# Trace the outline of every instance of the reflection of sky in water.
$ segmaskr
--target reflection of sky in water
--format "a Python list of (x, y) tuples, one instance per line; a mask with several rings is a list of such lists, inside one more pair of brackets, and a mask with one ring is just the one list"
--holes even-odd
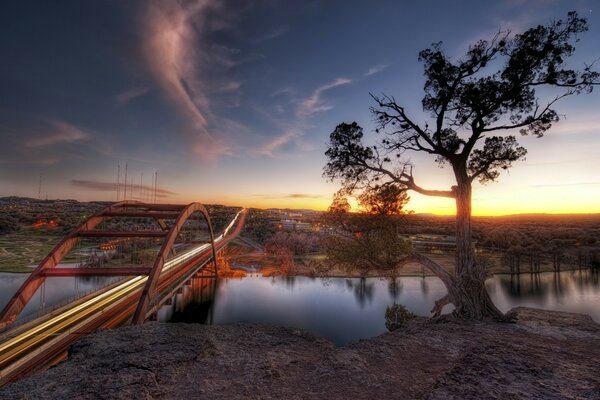
[[(213, 324), (228, 324), (240, 322), (262, 322), (303, 328), (317, 335), (326, 337), (338, 344), (343, 344), (353, 340), (370, 337), (386, 332), (384, 314), (386, 306), (396, 303), (402, 304), (415, 314), (428, 317), (435, 301), (446, 293), (443, 284), (437, 278), (403, 277), (396, 280), (373, 278), (366, 279), (282, 277), (265, 278), (255, 276), (242, 279), (224, 279), (219, 282), (210, 315)], [(543, 273), (533, 277), (527, 274), (512, 278), (508, 275), (497, 275), (488, 281), (488, 287), (493, 300), (503, 312), (517, 306), (526, 306), (590, 314), (596, 321), (600, 322), (600, 286), (597, 273), (586, 271), (567, 271), (560, 274)]]
[[(221, 324), (230, 324), (240, 322), (259, 322), (303, 328), (317, 335), (326, 337), (338, 344), (344, 344), (350, 341), (374, 336), (385, 332), (384, 314), (386, 306), (396, 303), (402, 304), (415, 314), (428, 317), (435, 301), (445, 293), (443, 285), (437, 278), (403, 277), (395, 280), (376, 278), (361, 279), (331, 278), (286, 277), (263, 278), (256, 275), (240, 279), (222, 279), (215, 285), (209, 280), (194, 279), (191, 286), (185, 286), (170, 305), (163, 307), (159, 313), (159, 321), (195, 322)], [(503, 312), (515, 306), (526, 306), (590, 314), (596, 321), (600, 322), (600, 289), (599, 274), (588, 271), (566, 271), (559, 274), (544, 273), (534, 276), (525, 273), (519, 276), (497, 275), (487, 282), (492, 299)], [(77, 293), (85, 293), (107, 283), (107, 278), (48, 278), (44, 295), (46, 305), (51, 305), (73, 297)], [(4, 305), (25, 279), (27, 275), (2, 273), (0, 277), (0, 307)], [(39, 290), (23, 314), (36, 313), (41, 302)]]
[(399, 279), (394, 291), (386, 279), (309, 278), (305, 277), (289, 278), (270, 278), (250, 277), (241, 280), (233, 279), (224, 280), (217, 289), (213, 323), (218, 324), (228, 324), (238, 322), (264, 322), (293, 327), (302, 327), (317, 335), (326, 337), (338, 344), (342, 344), (360, 338), (365, 338), (380, 334), (385, 331), (384, 311), (387, 306), (396, 302), (406, 305), (412, 312), (427, 316), (435, 301), (443, 290), (443, 284), (437, 279), (412, 277)]

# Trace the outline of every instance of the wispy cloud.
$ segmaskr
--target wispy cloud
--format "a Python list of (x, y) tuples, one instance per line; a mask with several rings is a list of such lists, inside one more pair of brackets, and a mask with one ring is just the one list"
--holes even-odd
[(555, 134), (562, 135), (589, 134), (600, 134), (600, 117), (593, 114), (583, 115), (576, 115), (564, 117), (548, 131), (547, 135), (551, 135)]
[(327, 111), (332, 109), (334, 105), (324, 102), (321, 98), (323, 93), (334, 88), (352, 83), (352, 79), (342, 78), (337, 78), (336, 80), (321, 86), (315, 89), (311, 96), (301, 102), (298, 112), (298, 116), (305, 117), (315, 113)]
[(33, 148), (50, 146), (58, 144), (62, 144), (83, 141), (89, 139), (91, 135), (72, 125), (63, 121), (57, 120), (49, 121), (50, 127), (42, 136), (37, 136), (29, 139), (24, 143), (25, 147)]
[(223, 139), (218, 137), (211, 136), (207, 136), (204, 140), (198, 140), (197, 144), (193, 146), (193, 151), (195, 155), (199, 156), (203, 160), (212, 163), (216, 161), (219, 157), (226, 155), (233, 155), (233, 150), (231, 146)]
[(148, 93), (151, 90), (147, 87), (136, 87), (120, 93), (115, 96), (115, 102), (121, 106), (126, 104), (135, 98), (140, 97)]
[[(80, 189), (84, 189), (88, 190), (108, 192), (114, 192), (116, 189), (116, 183), (112, 182), (106, 182), (90, 180), (71, 180), (70, 184)], [(153, 187), (146, 185), (133, 184), (127, 186), (130, 191), (131, 189), (134, 193), (137, 192), (143, 191), (147, 192), (154, 191)], [(163, 188), (157, 187), (156, 192), (158, 197), (167, 197), (177, 194), (173, 192)]]
[(253, 42), (258, 44), (267, 41), (274, 39), (282, 35), (288, 30), (284, 29), (286, 28), (280, 27), (265, 34), (256, 38)]
[(556, 183), (538, 184), (534, 184), (533, 187), (553, 187), (574, 186), (585, 186), (596, 185), (600, 185), (600, 181), (593, 181), (589, 182), (572, 182)]
[(242, 85), (240, 82), (234, 81), (228, 81), (221, 85), (218, 90), (221, 92), (229, 92), (236, 91), (240, 89)]
[(23, 157), (19, 158), (9, 158), (11, 159), (6, 158), (4, 159), (0, 158), (0, 164), (9, 165), (24, 165), (22, 166), (28, 165), (49, 166), (54, 165), (62, 161), (62, 158), (58, 157), (50, 156), (45, 157), (41, 156), (36, 157), (28, 158)]
[(288, 130), (280, 135), (273, 138), (265, 142), (261, 146), (254, 150), (255, 154), (269, 157), (274, 158), (277, 156), (277, 153), (280, 148), (298, 138), (299, 134), (293, 130)]
[(283, 97), (287, 98), (289, 106), (294, 110), (294, 115), (289, 119), (282, 120), (281, 115), (286, 112), (286, 107), (279, 103), (275, 104), (272, 111), (268, 111), (264, 109), (256, 109), (272, 122), (280, 127), (282, 133), (273, 137), (268, 138), (261, 143), (250, 152), (251, 154), (273, 158), (284, 156), (291, 156), (290, 152), (283, 151), (293, 145), (296, 150), (305, 151), (312, 150), (313, 146), (303, 140), (304, 130), (310, 128), (310, 118), (313, 114), (330, 110), (334, 108), (333, 104), (322, 100), (322, 94), (337, 87), (347, 85), (353, 82), (351, 79), (340, 77), (333, 81), (316, 88), (309, 97), (303, 99), (298, 97), (296, 91), (290, 87), (285, 87), (271, 93), (270, 97), (274, 98)]
[(317, 194), (297, 193), (291, 193), (287, 194), (256, 194), (253, 196), (265, 199), (315, 199), (327, 197), (327, 196)]
[(326, 197), (322, 195), (313, 194), (297, 193), (293, 193), (286, 196), (285, 195), (286, 198), (295, 199), (313, 199)]
[(381, 64), (370, 67), (368, 70), (364, 75), (365, 76), (369, 76), (374, 75), (382, 71), (388, 67), (390, 65), (386, 64)]
[(240, 131), (226, 129), (237, 124), (214, 111), (220, 107), (238, 107), (241, 103), (241, 92), (242, 82), (229, 78), (225, 79), (225, 71), (240, 64), (262, 57), (261, 55), (245, 55), (238, 49), (214, 42), (211, 35), (216, 31), (234, 29), (236, 24), (230, 22), (236, 19), (236, 11), (222, 1), (200, 0), (183, 2), (176, 0), (155, 0), (150, 3), (145, 18), (146, 26), (144, 34), (146, 61), (161, 87), (186, 118), (185, 126), (181, 131), (191, 143), (187, 144), (191, 153), (203, 161), (213, 162), (223, 155), (231, 155), (233, 144), (239, 142)]
[(209, 9), (209, 1), (190, 2), (184, 9), (179, 2), (169, 1), (154, 1), (149, 5), (147, 16), (146, 49), (145, 53), (150, 66), (163, 88), (170, 96), (192, 120), (196, 127), (202, 129), (206, 128), (209, 109), (209, 102), (199, 77), (199, 68), (203, 55), (196, 45), (196, 31), (192, 23), (192, 18), (200, 24), (206, 23), (205, 11)]

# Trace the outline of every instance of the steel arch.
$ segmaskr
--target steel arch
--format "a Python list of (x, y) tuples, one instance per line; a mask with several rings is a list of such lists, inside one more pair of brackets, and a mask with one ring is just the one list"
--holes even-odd
[[(0, 328), (13, 323), (48, 276), (61, 274), (52, 274), (47, 271), (54, 269), (60, 262), (79, 242), (82, 237), (90, 236), (97, 237), (133, 237), (137, 236), (166, 237), (156, 257), (152, 268), (147, 272), (149, 276), (147, 283), (142, 293), (136, 314), (143, 315), (142, 311), (147, 305), (149, 298), (153, 295), (156, 284), (166, 258), (173, 248), (174, 242), (181, 228), (194, 212), (200, 212), (206, 220), (209, 228), (215, 272), (217, 272), (216, 257), (216, 250), (211, 220), (205, 207), (198, 203), (192, 203), (188, 205), (158, 204), (150, 204), (137, 201), (127, 200), (110, 205), (91, 216), (66, 237), (57, 244), (25, 281), (9, 301), (0, 315)], [(157, 231), (136, 231), (140, 234), (128, 231), (95, 231), (94, 228), (107, 219), (114, 217), (137, 217), (154, 218), (164, 233), (159, 235)], [(176, 219), (175, 223), (168, 232), (163, 219)], [(122, 271), (115, 269), (115, 276), (123, 275)], [(109, 275), (108, 271), (102, 270), (102, 275)], [(60, 270), (63, 273), (69, 272)]]
[(191, 203), (182, 210), (179, 216), (171, 228), (160, 250), (155, 259), (154, 264), (142, 293), (132, 320), (133, 324), (142, 324), (146, 318), (146, 312), (148, 304), (153, 295), (166, 259), (173, 248), (174, 243), (177, 236), (184, 224), (191, 216), (194, 212), (200, 212), (206, 219), (209, 229), (212, 248), (214, 266), (215, 270), (215, 275), (217, 275), (217, 269), (216, 250), (212, 225), (209, 215), (205, 207), (199, 203)]

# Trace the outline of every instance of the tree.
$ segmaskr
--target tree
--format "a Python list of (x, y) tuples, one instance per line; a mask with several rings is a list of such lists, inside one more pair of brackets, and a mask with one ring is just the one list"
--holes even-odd
[[(485, 287), (485, 270), (476, 260), (472, 241), (471, 208), (472, 183), (476, 180), (484, 184), (495, 181), (502, 170), (510, 168), (513, 162), (524, 159), (526, 151), (510, 133), (517, 130), (523, 135), (542, 137), (560, 117), (553, 107), (560, 100), (572, 95), (591, 91), (599, 82), (599, 74), (589, 65), (580, 70), (568, 69), (564, 61), (573, 54), (578, 35), (587, 30), (587, 21), (571, 11), (566, 20), (555, 21), (546, 26), (538, 26), (513, 36), (508, 32), (499, 32), (489, 41), (481, 40), (471, 46), (461, 59), (453, 60), (443, 52), (440, 42), (419, 53), (419, 59), (424, 65), (425, 82), (422, 106), (426, 117), (421, 122), (412, 116), (390, 95), (372, 96), (375, 102), (371, 110), (377, 125), (376, 132), (384, 137), (375, 146), (363, 144), (363, 130), (356, 122), (339, 124), (331, 134), (324, 175), (332, 180), (340, 179), (345, 193), (364, 193), (392, 184), (426, 195), (454, 199), (456, 204), (456, 239), (455, 272), (451, 275), (430, 260), (420, 257), (446, 284), (449, 294), (436, 305), (435, 314), (439, 313), (445, 301), (455, 304), (455, 315), (467, 318), (502, 315), (490, 299)], [(438, 163), (452, 168), (456, 184), (448, 190), (433, 190), (422, 187), (413, 177), (413, 165), (404, 158), (406, 152), (422, 152), (435, 156)], [(557, 90), (558, 95), (543, 105), (536, 93), (536, 88), (547, 87)]]
[(400, 237), (400, 228), (402, 224), (403, 207), (408, 201), (407, 193), (397, 185), (388, 185), (375, 190), (365, 192), (358, 198), (363, 211), (359, 213), (351, 213), (347, 199), (341, 195), (336, 195), (327, 213), (323, 216), (322, 221), (325, 225), (337, 230), (337, 235), (325, 237), (322, 246), (330, 263), (354, 270), (359, 270), (362, 277), (367, 276), (370, 271), (394, 274), (396, 268), (410, 249), (410, 243)]

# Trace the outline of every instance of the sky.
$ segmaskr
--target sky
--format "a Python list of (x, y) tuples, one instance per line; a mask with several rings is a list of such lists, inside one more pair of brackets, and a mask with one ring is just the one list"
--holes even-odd
[[(600, 9), (595, 1), (514, 0), (502, 1), (358, 1), (318, 0), (300, 1), (270, 0), (229, 1), (225, 0), (35, 1), (3, 2), (0, 8), (0, 195), (87, 200), (117, 200), (117, 174), (122, 183), (127, 163), (128, 198), (147, 200), (157, 172), (158, 201), (174, 203), (201, 202), (266, 208), (271, 207), (326, 209), (339, 185), (322, 177), (329, 133), (341, 122), (359, 122), (370, 140), (376, 140), (369, 93), (393, 95), (419, 122), (427, 119), (421, 108), (424, 78), (417, 52), (441, 40), (446, 53), (458, 59), (475, 40), (491, 38), (499, 29), (519, 33), (532, 26), (563, 18), (572, 9), (588, 19), (590, 30), (584, 34), (568, 64), (578, 69), (600, 57)], [(473, 209), (475, 215), (530, 213), (600, 212), (600, 89), (591, 94), (568, 97), (556, 109), (564, 117), (543, 138), (517, 137), (528, 150), (527, 160), (518, 162), (495, 183), (474, 186)], [(414, 153), (410, 155), (417, 183), (430, 189), (448, 189), (452, 184), (451, 170), (439, 168), (429, 156)], [(453, 199), (427, 197), (412, 193), (408, 208), (420, 213), (454, 214)]]

